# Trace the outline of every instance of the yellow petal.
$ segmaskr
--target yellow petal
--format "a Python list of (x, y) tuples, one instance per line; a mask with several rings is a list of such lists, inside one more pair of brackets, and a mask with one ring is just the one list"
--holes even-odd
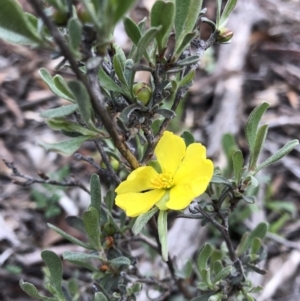
[(116, 200), (116, 205), (125, 211), (127, 216), (134, 217), (142, 214), (147, 212), (148, 211), (153, 207), (156, 202), (158, 202), (165, 192), (164, 190), (154, 190), (143, 193), (128, 193), (117, 195)]
[(180, 166), (174, 176), (174, 181), (175, 185), (183, 184), (185, 183), (189, 184), (195, 180), (199, 183), (199, 177), (205, 181), (209, 181), (212, 177), (213, 173), (213, 162), (206, 158), (206, 148), (202, 144), (198, 143), (191, 143), (186, 150), (186, 154)]
[(144, 166), (138, 168), (132, 172), (130, 174), (127, 179), (118, 186), (115, 191), (118, 195), (119, 194), (134, 192), (139, 192), (147, 190), (152, 189), (152, 185), (150, 183), (151, 179), (155, 178), (158, 174), (152, 167), (148, 166)]
[(175, 186), (170, 190), (169, 201), (166, 203), (166, 207), (173, 210), (181, 210), (187, 207), (192, 201), (195, 197), (194, 193), (191, 188), (190, 185), (186, 184), (184, 185), (179, 185)]
[(184, 140), (180, 137), (168, 131), (165, 131), (162, 137), (158, 143), (155, 149), (155, 154), (163, 172), (168, 172), (173, 175), (176, 171), (185, 155), (186, 146)]

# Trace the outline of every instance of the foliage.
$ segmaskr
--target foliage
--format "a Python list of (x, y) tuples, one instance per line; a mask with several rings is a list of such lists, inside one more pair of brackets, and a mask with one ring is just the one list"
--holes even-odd
[[(263, 168), (277, 161), (294, 149), (299, 141), (295, 140), (288, 143), (264, 162), (258, 163), (269, 126), (259, 124), (269, 105), (265, 102), (252, 111), (244, 129), (249, 149), (249, 161), (245, 160), (243, 153), (233, 144), (230, 136), (226, 136), (223, 142), (226, 154), (231, 163), (223, 173), (216, 166), (211, 180), (211, 174), (201, 189), (202, 181), (190, 186), (192, 198), (183, 206), (161, 208), (169, 199), (170, 187), (164, 187), (162, 198), (154, 202), (135, 219), (131, 219), (115, 206), (117, 186), (122, 187), (142, 169), (149, 168), (159, 174), (166, 164), (173, 161), (173, 156), (169, 156), (167, 146), (162, 149), (163, 156), (157, 151), (158, 161), (151, 161), (153, 153), (166, 132), (166, 128), (174, 117), (192, 83), (200, 60), (204, 52), (215, 43), (228, 43), (234, 34), (225, 26), (237, 0), (229, 0), (221, 13), (222, 0), (217, 0), (216, 23), (205, 17), (205, 11), (200, 0), (157, 0), (150, 13), (150, 28), (145, 18), (138, 25), (130, 17), (125, 17), (126, 13), (134, 4), (133, 0), (113, 1), (97, 0), (44, 0), (45, 8), (36, 0), (28, 0), (36, 12), (37, 17), (23, 12), (15, 0), (5, 0), (0, 3), (0, 37), (8, 41), (52, 50), (53, 56), (62, 58), (58, 68), (70, 68), (77, 78), (68, 82), (60, 75), (52, 75), (45, 69), (40, 70), (41, 77), (55, 95), (68, 100), (70, 104), (44, 111), (41, 115), (52, 129), (60, 131), (68, 137), (66, 141), (54, 143), (40, 143), (44, 148), (68, 155), (74, 154), (86, 140), (94, 142), (102, 158), (102, 166), (81, 154), (76, 155), (94, 165), (103, 179), (110, 180), (107, 192), (103, 193), (99, 175), (93, 174), (90, 181), (90, 207), (80, 216), (68, 217), (67, 221), (71, 226), (85, 234), (86, 240), (80, 240), (49, 223), (50, 227), (70, 242), (83, 248), (81, 252), (65, 251), (62, 259), (52, 251), (46, 250), (41, 253), (45, 266), (47, 296), (41, 294), (33, 284), (21, 280), (20, 285), (25, 292), (34, 299), (52, 301), (78, 300), (81, 293), (83, 298), (97, 301), (114, 300), (135, 300), (136, 294), (142, 290), (144, 283), (159, 291), (162, 301), (172, 295), (180, 295), (193, 301), (208, 300), (227, 300), (230, 296), (240, 300), (255, 300), (252, 294), (259, 291), (261, 287), (254, 287), (247, 278), (248, 272), (265, 273), (257, 264), (266, 257), (263, 241), (268, 231), (268, 225), (264, 222), (244, 233), (238, 246), (234, 248), (229, 232), (228, 219), (243, 201), (247, 206), (255, 203), (255, 197), (248, 192), (260, 184), (256, 174)], [(220, 247), (207, 243), (199, 251), (195, 262), (191, 260), (183, 271), (177, 271), (167, 249), (167, 211), (173, 208), (178, 217), (200, 219), (202, 225), (211, 224), (221, 235), (223, 242)], [(170, 276), (166, 281), (141, 275), (136, 270), (136, 260), (132, 255), (129, 242), (133, 240), (133, 234), (137, 234), (136, 238), (147, 243), (168, 264)], [(69, 262), (89, 273), (90, 283), (94, 282), (94, 290), (92, 294), (86, 289), (81, 289), (76, 279), (63, 280), (63, 261)], [(130, 53), (126, 54), (112, 39), (115, 26), (121, 19), (124, 23), (125, 30), (133, 45)], [(187, 151), (197, 145), (192, 134), (186, 130), (179, 139)], [(138, 71), (148, 71), (152, 77), (149, 83), (134, 83), (135, 76)], [(207, 41), (201, 39), (200, 33), (201, 23), (208, 23), (213, 31)], [(138, 233), (148, 230), (155, 235), (156, 243)], [(142, 203), (149, 188), (142, 187), (139, 197)], [(197, 292), (190, 281), (196, 274), (197, 278)], [(207, 157), (203, 149), (199, 154), (203, 160)], [(203, 176), (199, 166), (195, 164), (199, 177)], [(196, 55), (191, 54), (190, 45), (196, 48)], [(173, 49), (169, 42), (171, 35), (174, 40)], [(41, 204), (41, 196), (34, 192), (36, 198)], [(128, 172), (130, 178), (120, 184)], [(272, 225), (273, 230), (279, 229), (281, 225)], [(187, 206), (189, 213), (180, 210)], [(30, 184), (39, 182), (29, 178)], [(15, 171), (13, 164), (6, 163)], [(69, 186), (77, 184), (70, 181)]]

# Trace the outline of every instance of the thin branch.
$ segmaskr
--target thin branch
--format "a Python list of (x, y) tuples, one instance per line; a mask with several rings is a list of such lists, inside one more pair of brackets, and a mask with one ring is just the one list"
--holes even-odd
[(59, 47), (61, 52), (68, 61), (70, 65), (78, 80), (82, 82), (85, 86), (90, 95), (93, 107), (96, 112), (100, 117), (107, 131), (110, 135), (119, 151), (128, 162), (133, 169), (139, 168), (139, 164), (137, 160), (130, 150), (126, 143), (124, 142), (117, 131), (107, 110), (104, 103), (104, 99), (102, 94), (100, 90), (99, 82), (97, 72), (89, 72), (88, 77), (92, 85), (90, 85), (83, 74), (80, 70), (74, 57), (70, 49), (66, 43), (65, 43), (64, 39), (57, 28), (46, 15), (42, 7), (37, 0), (29, 0), (29, 2), (36, 12), (38, 16), (42, 19), (44, 23), (50, 32), (53, 38)]
[[(214, 225), (221, 234), (227, 246), (230, 259), (231, 259), (234, 265), (240, 273), (244, 280), (245, 278), (244, 271), (241, 262), (237, 256), (228, 232), (228, 228), (222, 225), (213, 217), (209, 214), (202, 208), (198, 205), (198, 209), (201, 214), (209, 221)], [(227, 221), (225, 224), (228, 225)]]
[(21, 186), (26, 187), (30, 186), (35, 183), (43, 184), (47, 184), (65, 187), (78, 187), (87, 192), (88, 193), (90, 193), (88, 189), (79, 181), (75, 179), (70, 179), (63, 181), (58, 181), (50, 179), (50, 178), (43, 173), (40, 172), (38, 173), (41, 178), (34, 178), (19, 171), (15, 166), (13, 162), (9, 162), (3, 159), (3, 161), (6, 165), (7, 167), (11, 169), (13, 173), (12, 176), (16, 177), (20, 177), (25, 179), (28, 181), (22, 182), (13, 179), (13, 183)]
[(110, 177), (113, 178), (116, 183), (116, 184), (120, 184), (121, 182), (120, 178), (117, 175), (113, 169), (113, 168), (106, 153), (103, 148), (100, 141), (96, 140), (94, 140), (96, 147), (100, 154), (105, 165), (106, 165), (107, 169), (108, 172)]

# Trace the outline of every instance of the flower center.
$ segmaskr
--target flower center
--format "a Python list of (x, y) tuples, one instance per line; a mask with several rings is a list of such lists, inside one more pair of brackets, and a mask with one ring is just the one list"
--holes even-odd
[(171, 173), (165, 172), (161, 174), (158, 174), (155, 178), (151, 180), (151, 183), (154, 189), (168, 189), (174, 186), (173, 179)]

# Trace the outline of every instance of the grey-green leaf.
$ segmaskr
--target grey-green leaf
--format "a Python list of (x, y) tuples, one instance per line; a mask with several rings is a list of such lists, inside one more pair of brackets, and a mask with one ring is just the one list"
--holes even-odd
[(212, 246), (208, 243), (206, 243), (200, 251), (200, 252), (197, 258), (197, 266), (200, 273), (202, 270), (207, 268), (207, 262), (211, 255), (213, 250)]
[(296, 139), (291, 141), (286, 144), (279, 150), (274, 154), (262, 163), (255, 169), (255, 174), (259, 172), (261, 169), (266, 167), (267, 166), (276, 162), (285, 156), (295, 148), (299, 143), (300, 142)]
[(67, 84), (65, 80), (61, 75), (58, 74), (53, 77), (53, 82), (55, 86), (62, 94), (66, 96), (65, 98), (73, 102), (75, 102), (73, 93), (72, 93)]
[(47, 110), (40, 113), (40, 116), (44, 118), (58, 118), (67, 116), (73, 113), (78, 109), (78, 105), (76, 104), (70, 104), (72, 105), (68, 105), (52, 109)]
[(19, 283), (23, 291), (27, 293), (30, 297), (40, 300), (45, 300), (48, 298), (45, 296), (40, 294), (34, 285), (30, 283), (26, 282), (25, 282), (22, 280), (21, 279)]
[(130, 259), (124, 256), (119, 256), (121, 257), (117, 257), (110, 260), (110, 264), (116, 267), (119, 267), (123, 265), (127, 265), (127, 266), (131, 264)]
[(106, 17), (112, 18), (113, 25), (117, 24), (118, 21), (122, 19), (125, 15), (126, 13), (135, 2), (137, 0), (123, 0), (121, 1), (114, 1), (116, 6), (116, 10), (114, 12), (112, 16), (108, 16)]
[(62, 264), (60, 258), (57, 254), (52, 251), (48, 250), (46, 250), (41, 253), (41, 256), (43, 260), (46, 264), (49, 270), (51, 277), (51, 284), (53, 284), (56, 289), (62, 294), (62, 272), (63, 274), (62, 268)]
[(141, 39), (140, 39), (138, 44), (137, 47), (134, 60), (136, 63), (140, 63), (140, 61), (142, 58), (146, 53), (147, 48), (152, 41), (153, 43), (153, 40), (157, 34), (161, 27), (150, 27), (152, 28), (148, 29)]
[(255, 143), (252, 155), (250, 156), (249, 169), (250, 170), (254, 170), (256, 166), (259, 156), (264, 145), (264, 144), (268, 130), (268, 125), (264, 125), (259, 128), (259, 129), (256, 136)]
[(81, 43), (82, 35), (82, 26), (78, 19), (76, 18), (71, 18), (68, 22), (68, 28), (70, 43), (72, 50), (77, 51), (79, 50), (79, 47)]
[(224, 268), (214, 277), (213, 282), (214, 284), (224, 279), (230, 274), (232, 270), (232, 266), (227, 266)]
[(244, 164), (244, 160), (242, 152), (240, 150), (236, 150), (238, 151), (235, 151), (232, 157), (233, 167), (234, 173), (234, 177), (236, 185), (240, 182), (242, 175), (243, 168)]
[(11, 43), (21, 44), (28, 45), (32, 45), (41, 44), (42, 40), (38, 33), (31, 24), (28, 20), (20, 5), (16, 1), (12, 0), (0, 0), (0, 38)]
[[(41, 77), (48, 86), (53, 93), (59, 97), (69, 100), (73, 102), (74, 102), (74, 97), (71, 92), (68, 94), (63, 92), (63, 91), (61, 88), (61, 86), (57, 86), (57, 82), (58, 80), (61, 84), (61, 80), (59, 79), (55, 81), (55, 76), (53, 79), (52, 77), (48, 71), (44, 68), (39, 69), (39, 73)], [(70, 96), (70, 93), (72, 94)]]
[(108, 300), (105, 295), (101, 292), (97, 292), (97, 294), (96, 292), (93, 300), (96, 301), (108, 301)]
[(96, 272), (98, 271), (97, 267), (93, 265), (90, 261), (93, 260), (100, 260), (99, 256), (94, 254), (91, 254), (76, 252), (67, 251), (63, 253), (63, 259), (67, 261), (71, 262), (75, 264), (86, 268), (94, 272)]
[(48, 222), (48, 227), (53, 230), (59, 234), (67, 240), (76, 245), (78, 245), (84, 248), (89, 249), (93, 249), (90, 245), (81, 241), (65, 232), (59, 228), (49, 223)]
[(191, 144), (195, 142), (194, 136), (188, 131), (184, 131), (181, 135), (180, 137), (182, 137), (184, 139), (186, 147), (187, 147)]
[(91, 202), (91, 206), (95, 208), (97, 211), (100, 218), (101, 198), (101, 190), (100, 179), (98, 175), (96, 174), (92, 174), (90, 181)]
[(230, 14), (234, 8), (237, 2), (237, 0), (228, 0), (223, 11), (220, 20), (218, 25), (217, 23), (217, 28), (220, 29), (226, 26)]
[(168, 251), (167, 234), (168, 230), (167, 229), (167, 214), (168, 214), (166, 210), (160, 210), (159, 212), (157, 224), (158, 228), (158, 233), (159, 239), (161, 246), (161, 251), (163, 260), (168, 261)]
[(159, 53), (161, 53), (166, 46), (167, 40), (169, 37), (172, 27), (174, 23), (175, 15), (175, 4), (172, 2), (166, 2), (159, 0), (154, 3), (154, 4), (151, 10), (151, 16), (150, 14), (151, 21), (151, 25), (152, 27), (156, 27), (161, 26), (161, 28), (157, 34), (156, 37)]
[(268, 224), (264, 222), (258, 224), (251, 232), (249, 235), (245, 236), (245, 237), (242, 244), (241, 243), (237, 251), (237, 255), (239, 256), (241, 255), (248, 250), (251, 244), (253, 239), (256, 237), (261, 238), (259, 239), (263, 240), (268, 230)]
[(49, 150), (61, 153), (68, 156), (72, 155), (75, 151), (79, 149), (83, 142), (87, 140), (95, 138), (92, 136), (78, 136), (80, 137), (71, 138), (71, 139), (56, 143), (46, 143), (40, 142), (39, 144), (47, 150)]
[(153, 207), (151, 210), (143, 214), (139, 215), (137, 219), (136, 219), (132, 229), (133, 233), (136, 235), (139, 233), (151, 218), (158, 210), (158, 207)]
[(74, 95), (77, 104), (78, 104), (81, 115), (87, 126), (92, 130), (97, 130), (93, 122), (93, 109), (92, 107), (90, 98), (86, 88), (81, 82), (77, 81), (71, 81), (67, 84)]
[(196, 30), (185, 35), (181, 41), (181, 42), (177, 47), (175, 50), (174, 56), (175, 60), (176, 61), (183, 52), (189, 45), (192, 40), (198, 35), (198, 32)]
[(88, 211), (84, 212), (83, 217), (84, 226), (89, 238), (89, 240), (92, 246), (97, 250), (99, 250), (101, 246), (100, 239), (100, 226), (99, 215), (97, 209), (93, 207), (90, 207)]
[(134, 45), (138, 45), (138, 43), (141, 37), (141, 33), (139, 28), (136, 24), (131, 18), (127, 17), (125, 17), (124, 21), (124, 25), (126, 33), (130, 39), (131, 39), (134, 44)]
[(55, 130), (60, 130), (64, 132), (64, 133), (67, 132), (79, 134), (86, 136), (90, 136), (95, 138), (98, 134), (97, 132), (93, 131), (90, 130), (82, 126), (75, 122), (70, 121), (66, 119), (61, 119), (56, 118), (52, 119), (49, 119), (46, 121), (49, 127)]
[(247, 122), (245, 126), (245, 133), (247, 141), (249, 146), (250, 155), (251, 157), (254, 151), (256, 137), (257, 133), (257, 129), (260, 121), (263, 115), (269, 106), (269, 104), (265, 102), (264, 102), (253, 110), (250, 114)]
[(114, 82), (104, 71), (101, 67), (99, 70), (98, 76), (99, 74), (100, 83), (101, 87), (102, 87), (107, 90), (111, 92), (115, 92), (117, 93), (124, 94), (124, 92), (121, 87)]

